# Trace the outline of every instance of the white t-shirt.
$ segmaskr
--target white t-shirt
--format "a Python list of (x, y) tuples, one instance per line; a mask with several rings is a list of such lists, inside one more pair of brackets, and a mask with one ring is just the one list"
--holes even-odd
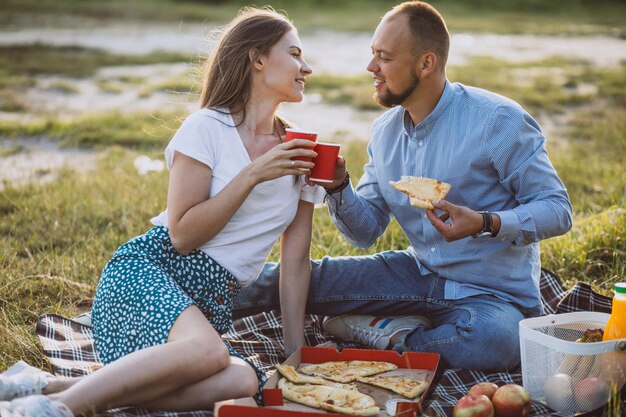
[[(323, 201), (324, 191), (320, 186), (311, 187), (306, 184), (303, 176), (296, 178), (290, 175), (256, 185), (244, 202), (221, 231), (210, 240), (198, 247), (234, 275), (241, 286), (249, 285), (257, 278), (273, 245), (295, 217), (299, 199), (316, 204)], [(214, 197), (251, 161), (228, 110), (221, 111), (201, 109), (188, 116), (165, 149), (165, 157), (168, 168), (171, 168), (175, 151), (200, 161), (212, 169), (212, 179), (209, 198)], [(151, 220), (154, 225), (168, 227), (167, 209)]]

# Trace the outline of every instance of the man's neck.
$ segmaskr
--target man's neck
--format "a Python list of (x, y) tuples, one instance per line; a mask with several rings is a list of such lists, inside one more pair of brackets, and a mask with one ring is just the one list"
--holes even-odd
[(445, 75), (432, 82), (421, 82), (415, 92), (401, 105), (407, 110), (414, 125), (418, 125), (420, 123), (430, 115), (436, 107), (444, 91), (446, 80)]

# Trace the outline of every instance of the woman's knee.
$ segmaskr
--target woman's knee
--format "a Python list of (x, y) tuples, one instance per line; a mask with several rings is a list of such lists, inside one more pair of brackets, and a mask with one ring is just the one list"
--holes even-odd
[(175, 342), (179, 347), (179, 353), (183, 362), (186, 373), (194, 379), (203, 379), (222, 371), (228, 367), (230, 363), (229, 351), (221, 341), (217, 343), (208, 341), (200, 337)]
[(230, 354), (226, 346), (222, 343), (200, 343), (197, 347), (197, 349), (192, 360), (192, 366), (205, 370), (211, 375), (227, 368), (230, 364)]
[(255, 396), (259, 388), (259, 379), (254, 369), (247, 362), (235, 357), (231, 357), (231, 366), (236, 367), (237, 381), (236, 391), (233, 395), (238, 398)]

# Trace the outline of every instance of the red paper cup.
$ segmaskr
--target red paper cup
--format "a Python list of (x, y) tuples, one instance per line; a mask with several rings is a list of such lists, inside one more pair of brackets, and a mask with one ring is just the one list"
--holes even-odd
[(333, 183), (337, 159), (339, 155), (340, 145), (336, 144), (318, 142), (313, 149), (319, 155), (312, 161), (316, 164), (311, 170), (309, 178), (312, 181), (323, 183)]
[[(285, 138), (285, 142), (295, 139), (306, 139), (316, 143), (317, 137), (317, 132), (312, 132), (291, 128), (286, 128), (285, 130), (286, 134)], [(294, 157), (293, 160), (298, 160), (302, 161), (313, 162), (313, 158), (305, 157)]]

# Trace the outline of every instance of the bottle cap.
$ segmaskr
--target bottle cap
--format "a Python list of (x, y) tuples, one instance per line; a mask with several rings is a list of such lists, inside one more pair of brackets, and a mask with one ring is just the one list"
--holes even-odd
[(614, 285), (614, 290), (616, 293), (625, 294), (626, 294), (626, 283), (617, 283), (615, 284)]

